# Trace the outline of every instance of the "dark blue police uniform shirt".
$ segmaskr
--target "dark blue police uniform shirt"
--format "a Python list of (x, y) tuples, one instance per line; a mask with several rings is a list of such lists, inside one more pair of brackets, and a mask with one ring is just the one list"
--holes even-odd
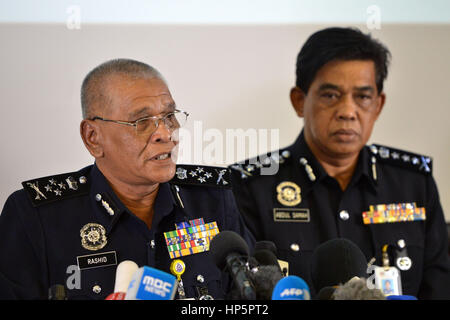
[[(0, 216), (0, 299), (47, 299), (49, 287), (58, 284), (65, 285), (69, 299), (103, 299), (113, 292), (117, 265), (124, 260), (132, 260), (140, 266), (150, 266), (168, 272), (171, 262), (163, 233), (175, 229), (175, 223), (202, 218), (205, 223), (216, 222), (220, 231), (227, 230), (235, 231), (245, 239), (251, 249), (255, 240), (245, 227), (228, 184), (228, 173), (212, 167), (177, 166), (177, 176), (168, 183), (161, 183), (155, 202), (154, 215), (151, 229), (127, 209), (114, 193), (101, 172), (95, 164), (76, 172), (32, 180), (23, 183), (25, 189), (14, 192), (7, 200)], [(206, 292), (215, 298), (223, 298), (230, 287), (229, 277), (215, 266), (207, 251), (181, 257), (186, 266), (182, 279), (187, 297), (197, 298)], [(88, 242), (97, 249), (88, 249), (82, 245), (81, 229), (89, 229), (89, 224), (93, 224), (98, 230), (90, 235), (99, 235), (99, 226), (105, 230), (104, 239), (90, 238)], [(209, 172), (205, 179), (187, 179), (205, 172)]]
[[(311, 152), (305, 141), (303, 131), (294, 144), (271, 154), (268, 158), (260, 157), (232, 165), (232, 184), (238, 206), (248, 227), (257, 241), (268, 240), (275, 242), (278, 249), (278, 258), (289, 262), (289, 273), (304, 278), (313, 290), (310, 266), (313, 250), (322, 243), (333, 238), (346, 238), (358, 245), (365, 255), (368, 262), (374, 258), (374, 265), (382, 266), (382, 249), (385, 244), (389, 246), (390, 265), (400, 269), (403, 290), (403, 294), (413, 295), (422, 299), (450, 299), (450, 260), (448, 255), (446, 226), (437, 188), (431, 173), (432, 165), (431, 158), (405, 151), (377, 145), (365, 146), (361, 151), (354, 174), (346, 190), (342, 191), (337, 181), (329, 176)], [(426, 210), (426, 219), (421, 221), (402, 221), (364, 224), (363, 213), (369, 211), (370, 207), (387, 209), (387, 205), (397, 208), (414, 205)], [(278, 172), (273, 175), (262, 175), (260, 170), (274, 165), (278, 165)]]

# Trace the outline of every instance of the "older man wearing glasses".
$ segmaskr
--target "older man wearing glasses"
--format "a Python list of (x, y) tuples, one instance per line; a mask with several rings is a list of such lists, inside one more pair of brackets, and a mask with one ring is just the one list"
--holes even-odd
[(80, 127), (81, 136), (86, 147), (95, 160), (95, 164), (74, 172), (35, 179), (23, 182), (23, 189), (12, 194), (5, 203), (0, 219), (0, 299), (46, 299), (50, 289), (58, 285), (65, 286), (67, 299), (103, 299), (113, 292), (117, 265), (123, 260), (132, 260), (139, 266), (149, 266), (168, 272), (177, 260), (182, 281), (178, 289), (177, 298), (223, 298), (230, 286), (229, 279), (214, 264), (208, 253), (210, 239), (220, 231), (231, 230), (240, 234), (251, 246), (254, 240), (247, 230), (239, 214), (229, 186), (228, 172), (225, 168), (197, 166), (179, 166), (175, 164), (177, 142), (174, 133), (187, 121), (188, 113), (177, 108), (165, 81), (159, 72), (149, 65), (129, 59), (119, 59), (106, 62), (92, 70), (84, 80), (81, 91), (81, 99), (83, 118)]

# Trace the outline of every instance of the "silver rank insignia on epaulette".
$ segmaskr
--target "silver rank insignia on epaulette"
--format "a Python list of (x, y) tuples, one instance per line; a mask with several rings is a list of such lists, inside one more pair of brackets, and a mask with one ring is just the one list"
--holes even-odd
[(262, 155), (240, 162), (234, 164), (229, 166), (229, 168), (238, 172), (241, 174), (241, 179), (246, 179), (255, 176), (276, 174), (278, 170), (280, 164), (284, 164), (286, 160), (290, 158), (291, 155), (289, 150), (280, 150), (273, 153)]
[(306, 158), (303, 157), (299, 159), (300, 164), (305, 167), (305, 172), (307, 173), (308, 177), (312, 182), (316, 180), (316, 177), (313, 171), (312, 167), (311, 167), (306, 159)]
[(95, 196), (95, 199), (97, 203), (99, 203), (110, 216), (114, 216), (117, 210), (117, 209), (114, 203), (106, 193), (100, 194), (101, 193), (97, 193)]
[(34, 207), (42, 205), (63, 199), (86, 194), (89, 192), (89, 185), (88, 180), (85, 176), (78, 172), (69, 173), (35, 179), (22, 182), (22, 186), (27, 193)]
[[(427, 174), (432, 174), (432, 158), (427, 156), (422, 155), (409, 152), (380, 145), (372, 144), (369, 148), (372, 154), (371, 160), (373, 168), (377, 158), (384, 162), (403, 167), (415, 170)], [(376, 169), (371, 169), (375, 172), (374, 177), (376, 180)]]
[(179, 185), (197, 185), (219, 187), (231, 188), (229, 176), (229, 168), (208, 166), (188, 165), (177, 165), (176, 172), (174, 178), (168, 183)]

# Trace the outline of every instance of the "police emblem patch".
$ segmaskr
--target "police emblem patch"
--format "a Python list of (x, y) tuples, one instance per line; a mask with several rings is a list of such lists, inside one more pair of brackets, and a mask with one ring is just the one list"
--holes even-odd
[(84, 225), (80, 231), (81, 243), (84, 249), (93, 251), (101, 249), (107, 244), (106, 232), (105, 228), (101, 225), (96, 223), (89, 223)]
[(301, 191), (300, 187), (296, 184), (292, 182), (288, 181), (284, 181), (279, 184), (276, 188), (277, 194), (277, 199), (282, 205), (287, 206), (294, 206), (298, 205), (301, 201), (301, 197), (300, 193)]

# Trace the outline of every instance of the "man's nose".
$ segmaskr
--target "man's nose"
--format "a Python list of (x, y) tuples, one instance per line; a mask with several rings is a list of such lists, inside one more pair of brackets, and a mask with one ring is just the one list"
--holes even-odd
[(150, 139), (152, 143), (164, 143), (172, 141), (172, 137), (173, 131), (169, 129), (165, 122), (165, 121), (160, 120), (156, 129), (153, 133)]
[(357, 116), (358, 105), (355, 102), (352, 95), (350, 94), (346, 94), (341, 101), (338, 106), (337, 111), (337, 116), (338, 120), (342, 120), (349, 121), (356, 120)]

